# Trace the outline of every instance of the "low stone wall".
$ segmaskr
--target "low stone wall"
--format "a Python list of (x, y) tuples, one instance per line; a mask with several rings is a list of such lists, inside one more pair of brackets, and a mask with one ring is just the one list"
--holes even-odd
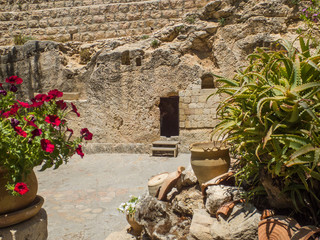
[(187, 12), (195, 11), (199, 8), (204, 6), (209, 0), (162, 0), (144, 1), (140, 0), (130, 1), (121, 0), (77, 1), (49, 1), (40, 0), (36, 1), (10, 1), (11, 3), (4, 1), (0, 2), (0, 41), (0, 45), (6, 45), (13, 44), (15, 37), (20, 35), (24, 38), (25, 37), (41, 40), (70, 41), (81, 41), (85, 42), (100, 39), (139, 35), (145, 35), (170, 23), (175, 22)]

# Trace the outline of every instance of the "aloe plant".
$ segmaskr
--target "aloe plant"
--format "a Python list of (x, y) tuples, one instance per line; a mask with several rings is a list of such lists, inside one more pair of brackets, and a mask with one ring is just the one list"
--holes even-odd
[(272, 48), (257, 48), (255, 52), (248, 56), (249, 64), (245, 69), (239, 70), (232, 79), (216, 76), (221, 85), (217, 93), (226, 97), (224, 101), (220, 103), (217, 114), (221, 121), (213, 131), (213, 138), (224, 136), (233, 148), (235, 154), (239, 157), (237, 177), (240, 183), (249, 182), (251, 186), (251, 194), (263, 189), (259, 175), (263, 170), (274, 179), (282, 193), (291, 199), (296, 210), (300, 211), (304, 208), (310, 209), (313, 220), (317, 221), (318, 211), (320, 204), (320, 137), (319, 133), (320, 123), (320, 48), (310, 49), (309, 40), (299, 37), (299, 48), (294, 47), (294, 42), (283, 40), (278, 41)]

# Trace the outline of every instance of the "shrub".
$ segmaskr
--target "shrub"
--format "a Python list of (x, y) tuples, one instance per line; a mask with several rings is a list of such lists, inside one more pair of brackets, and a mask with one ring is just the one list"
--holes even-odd
[(80, 62), (84, 64), (88, 63), (91, 59), (91, 54), (89, 49), (82, 49), (80, 52)]
[(15, 45), (24, 45), (27, 41), (32, 40), (36, 40), (32, 37), (28, 36), (24, 36), (21, 34), (14, 36), (14, 39), (13, 40)]
[(231, 80), (218, 76), (217, 82), (223, 83), (223, 86), (218, 89), (217, 93), (228, 96), (218, 107), (218, 116), (221, 121), (213, 131), (213, 137), (226, 136), (239, 160), (237, 166), (238, 171), (237, 176), (239, 184), (249, 183), (249, 194), (253, 196), (262, 190), (268, 193), (270, 205), (272, 201), (270, 190), (262, 179), (262, 175), (267, 175), (279, 190), (280, 195), (274, 196), (288, 198), (293, 205), (273, 207), (291, 207), (297, 210), (308, 209), (308, 214), (312, 216), (315, 221), (319, 220), (320, 192), (320, 112), (320, 48), (310, 50), (309, 40), (306, 41), (300, 36), (300, 50), (294, 47), (292, 42), (281, 40), (277, 45), (273, 46), (275, 50), (259, 48), (253, 54), (249, 55), (249, 64), (244, 70), (240, 70)]
[(149, 37), (149, 35), (144, 35), (140, 38), (143, 39), (148, 39)]
[(185, 22), (189, 23), (190, 24), (194, 24), (196, 20), (196, 17), (193, 15), (189, 15), (185, 18)]
[(156, 39), (155, 39), (153, 40), (152, 40), (150, 45), (151, 45), (152, 48), (156, 48), (160, 46), (160, 42)]

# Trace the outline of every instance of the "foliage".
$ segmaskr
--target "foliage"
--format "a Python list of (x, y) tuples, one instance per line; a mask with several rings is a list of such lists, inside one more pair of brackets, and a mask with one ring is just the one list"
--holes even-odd
[(32, 40), (34, 40), (34, 38), (29, 36), (24, 36), (21, 34), (17, 34), (19, 35), (14, 36), (14, 39), (13, 40), (15, 45), (24, 45), (27, 41)]
[(147, 35), (144, 35), (140, 38), (143, 39), (147, 39), (151, 36)]
[(259, 177), (259, 171), (266, 171), (273, 179), (277, 179), (281, 183), (278, 187), (291, 198), (295, 207), (299, 212), (305, 206), (313, 213), (314, 221), (318, 213), (312, 212), (320, 207), (320, 137), (319, 133), (320, 121), (320, 67), (320, 46), (316, 49), (310, 49), (309, 41), (299, 37), (300, 50), (294, 47), (292, 42), (281, 40), (269, 49), (257, 48), (255, 52), (248, 57), (250, 64), (243, 70), (239, 70), (232, 80), (218, 76), (217, 82), (224, 84), (216, 92), (228, 96), (218, 107), (218, 116), (221, 121), (212, 132), (214, 137), (225, 136), (235, 152), (239, 157), (237, 178), (240, 184), (244, 182), (252, 184), (251, 194), (262, 187)]
[(139, 195), (139, 197), (136, 197), (132, 195), (130, 195), (130, 199), (126, 202), (125, 203), (121, 203), (118, 209), (118, 211), (119, 211), (126, 214), (134, 214), (136, 210), (136, 205), (140, 200), (141, 199)]
[(301, 12), (300, 18), (305, 21), (309, 24), (318, 23), (320, 19), (320, 14), (319, 16), (320, 8), (320, 0), (311, 0), (308, 7), (302, 9), (302, 14)]
[(31, 103), (21, 101), (15, 98), (19, 87), (16, 87), (24, 81), (16, 76), (11, 76), (5, 80), (9, 86), (9, 90), (5, 90), (2, 83), (0, 83), (0, 150), (1, 154), (0, 163), (0, 167), (8, 170), (7, 178), (8, 180), (7, 189), (12, 191), (13, 194), (17, 192), (18, 182), (23, 188), (24, 186), (20, 184), (24, 176), (28, 174), (35, 166), (41, 165), (43, 170), (53, 167), (56, 170), (63, 162), (67, 163), (69, 158), (76, 152), (82, 157), (84, 156), (80, 143), (84, 140), (92, 140), (92, 135), (87, 128), (83, 128), (80, 132), (80, 137), (70, 138), (73, 134), (73, 130), (68, 128), (67, 118), (71, 112), (75, 113), (78, 117), (80, 116), (75, 105), (68, 106), (66, 102), (57, 99), (63, 96), (63, 93), (55, 89), (48, 92), (48, 94), (37, 94), (35, 98), (31, 99)]
[(150, 45), (151, 45), (152, 48), (156, 48), (160, 46), (160, 42), (156, 39), (155, 39), (153, 40), (152, 40)]
[(219, 21), (220, 26), (224, 26), (226, 23), (226, 19), (224, 18), (219, 18), (218, 23)]
[(91, 54), (89, 49), (81, 49), (80, 54), (80, 62), (84, 64), (88, 63), (91, 59)]
[(196, 20), (196, 17), (193, 15), (189, 15), (185, 18), (185, 22), (189, 23), (190, 24), (194, 24)]

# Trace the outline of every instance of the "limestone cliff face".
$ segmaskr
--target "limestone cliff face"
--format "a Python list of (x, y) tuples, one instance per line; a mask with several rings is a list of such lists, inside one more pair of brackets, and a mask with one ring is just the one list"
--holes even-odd
[[(7, 47), (0, 48), (0, 75), (2, 79), (9, 75), (17, 74), (26, 81), (24, 92), (30, 97), (35, 92), (44, 92), (52, 88), (58, 88), (64, 91), (69, 99), (75, 100), (82, 113), (80, 120), (74, 127), (86, 126), (92, 130), (95, 136), (93, 143), (87, 146), (90, 151), (129, 152), (148, 152), (150, 142), (160, 139), (160, 122), (161, 114), (159, 106), (162, 98), (171, 97), (179, 97), (179, 136), (174, 138), (181, 141), (181, 150), (186, 151), (191, 142), (208, 140), (210, 131), (217, 123), (215, 113), (220, 97), (215, 95), (207, 100), (208, 96), (216, 91), (216, 86), (206, 86), (206, 82), (214, 81), (213, 74), (232, 76), (237, 68), (245, 64), (247, 54), (251, 53), (257, 46), (267, 46), (281, 37), (293, 39), (297, 36), (296, 31), (300, 25), (297, 5), (290, 5), (290, 1), (280, 0), (249, 0), (245, 1), (227, 0), (228, 1), (216, 0), (209, 3), (204, 7), (183, 16), (179, 22), (165, 27), (149, 36), (106, 40), (88, 44), (83, 44), (78, 42), (60, 43), (45, 41), (31, 41), (23, 46)], [(79, 64), (79, 54), (86, 49), (91, 55), (91, 61), (86, 65)]]

